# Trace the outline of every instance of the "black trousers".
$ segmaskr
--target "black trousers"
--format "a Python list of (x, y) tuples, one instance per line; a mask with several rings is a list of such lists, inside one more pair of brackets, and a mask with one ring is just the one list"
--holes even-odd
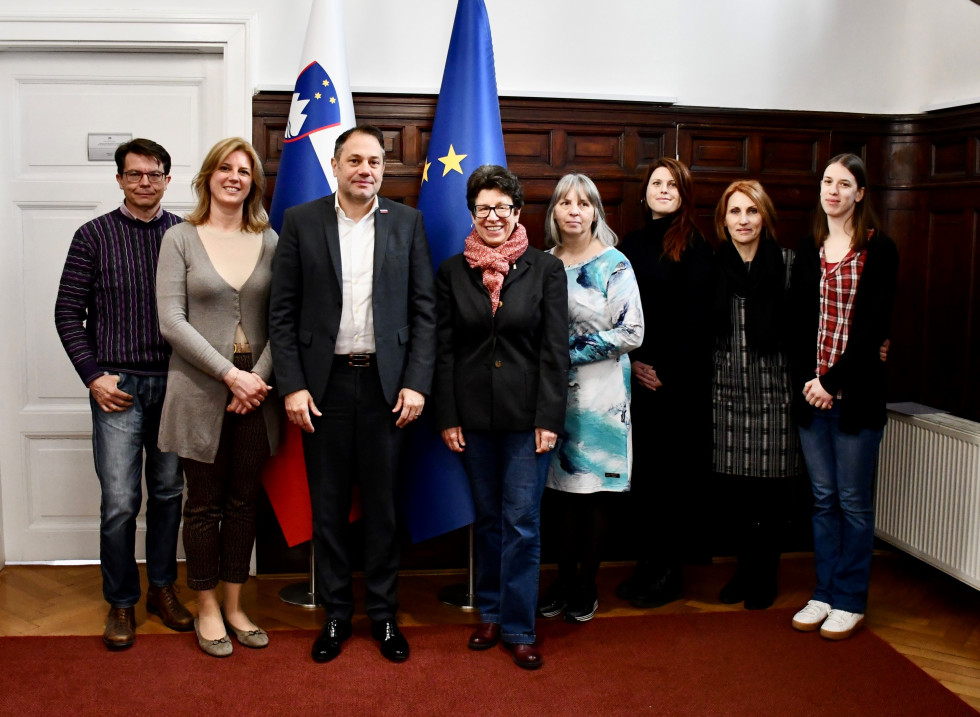
[(317, 405), (322, 417), (311, 416), (315, 432), (302, 436), (313, 514), (313, 544), (318, 595), (325, 608), (327, 619), (351, 620), (354, 610), (351, 573), (349, 513), (353, 486), (358, 485), (363, 521), (366, 589), (365, 610), (372, 620), (395, 618), (397, 610), (397, 578), (400, 556), (397, 532), (395, 499), (397, 488), (398, 458), (403, 432), (394, 425), (398, 415), (392, 413), (393, 406), (385, 400), (376, 367), (352, 367), (339, 358), (334, 361), (323, 403)]
[(699, 386), (680, 392), (665, 386), (654, 392), (634, 383), (631, 407), (633, 426), (634, 462), (627, 510), (636, 557), (658, 569), (678, 567), (688, 560), (701, 562), (708, 552), (705, 520), (709, 505), (705, 495), (710, 479), (711, 437), (710, 392)]

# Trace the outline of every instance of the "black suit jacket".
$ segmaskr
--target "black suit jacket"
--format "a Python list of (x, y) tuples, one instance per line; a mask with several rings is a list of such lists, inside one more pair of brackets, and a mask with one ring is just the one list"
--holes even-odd
[(482, 281), (482, 269), (471, 269), (461, 253), (445, 260), (437, 271), (438, 349), (434, 395), (437, 429), (461, 426), (464, 430), (519, 431), (540, 427), (560, 434), (563, 430), (567, 396), (569, 357), (569, 335), (566, 275), (561, 261), (530, 246), (505, 277), (500, 296), (501, 305), (492, 316), (489, 295)]
[[(274, 261), (269, 313), (271, 349), (280, 396), (306, 388), (316, 403), (320, 403), (327, 388), (342, 311), (342, 268), (334, 194), (286, 210)], [(435, 345), (435, 306), (431, 259), (421, 214), (417, 210), (381, 197), (375, 215), (375, 239), (372, 300), (378, 371), (386, 400), (393, 405), (401, 388), (406, 387), (427, 395), (431, 390)]]

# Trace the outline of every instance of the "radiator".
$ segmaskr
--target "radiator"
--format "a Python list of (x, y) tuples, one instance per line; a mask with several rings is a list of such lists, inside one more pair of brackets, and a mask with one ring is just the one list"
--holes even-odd
[(920, 404), (889, 404), (889, 419), (885, 429), (878, 461), (875, 502), (876, 516), (876, 536), (980, 590), (980, 424), (945, 414)]

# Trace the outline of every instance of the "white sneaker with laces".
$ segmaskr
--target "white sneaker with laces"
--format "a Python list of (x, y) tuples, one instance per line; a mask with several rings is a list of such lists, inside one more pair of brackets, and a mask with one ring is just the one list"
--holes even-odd
[(792, 625), (795, 629), (806, 632), (814, 631), (818, 629), (832, 611), (829, 604), (821, 601), (813, 600), (809, 600), (806, 606), (796, 613), (792, 621)]
[(860, 628), (864, 620), (864, 614), (860, 613), (853, 613), (836, 609), (831, 609), (826, 619), (822, 624), (820, 628), (820, 633), (822, 637), (832, 640), (842, 640), (848, 638), (856, 631)]

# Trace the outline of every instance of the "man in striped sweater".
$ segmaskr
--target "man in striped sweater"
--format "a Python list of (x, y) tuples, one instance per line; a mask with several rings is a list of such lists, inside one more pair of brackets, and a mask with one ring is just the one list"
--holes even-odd
[(141, 485), (144, 460), (147, 491), (146, 529), (147, 611), (159, 615), (168, 627), (181, 631), (193, 630), (193, 618), (176, 597), (174, 585), (177, 575), (176, 551), (181, 512), (183, 476), (177, 455), (157, 450), (157, 435), (166, 384), (170, 350), (160, 334), (155, 296), (156, 265), (163, 233), (182, 220), (160, 206), (170, 179), (171, 156), (161, 145), (146, 139), (134, 139), (116, 149), (117, 181), (125, 196), (122, 206), (81, 226), (74, 235), (62, 274), (55, 309), (55, 327), (78, 375), (89, 390), (93, 424), (93, 454), (102, 492), (100, 553), (104, 596), (110, 607), (103, 641), (111, 650), (131, 647), (135, 638), (135, 606), (142, 594), (135, 556), (136, 519), (142, 504)]

